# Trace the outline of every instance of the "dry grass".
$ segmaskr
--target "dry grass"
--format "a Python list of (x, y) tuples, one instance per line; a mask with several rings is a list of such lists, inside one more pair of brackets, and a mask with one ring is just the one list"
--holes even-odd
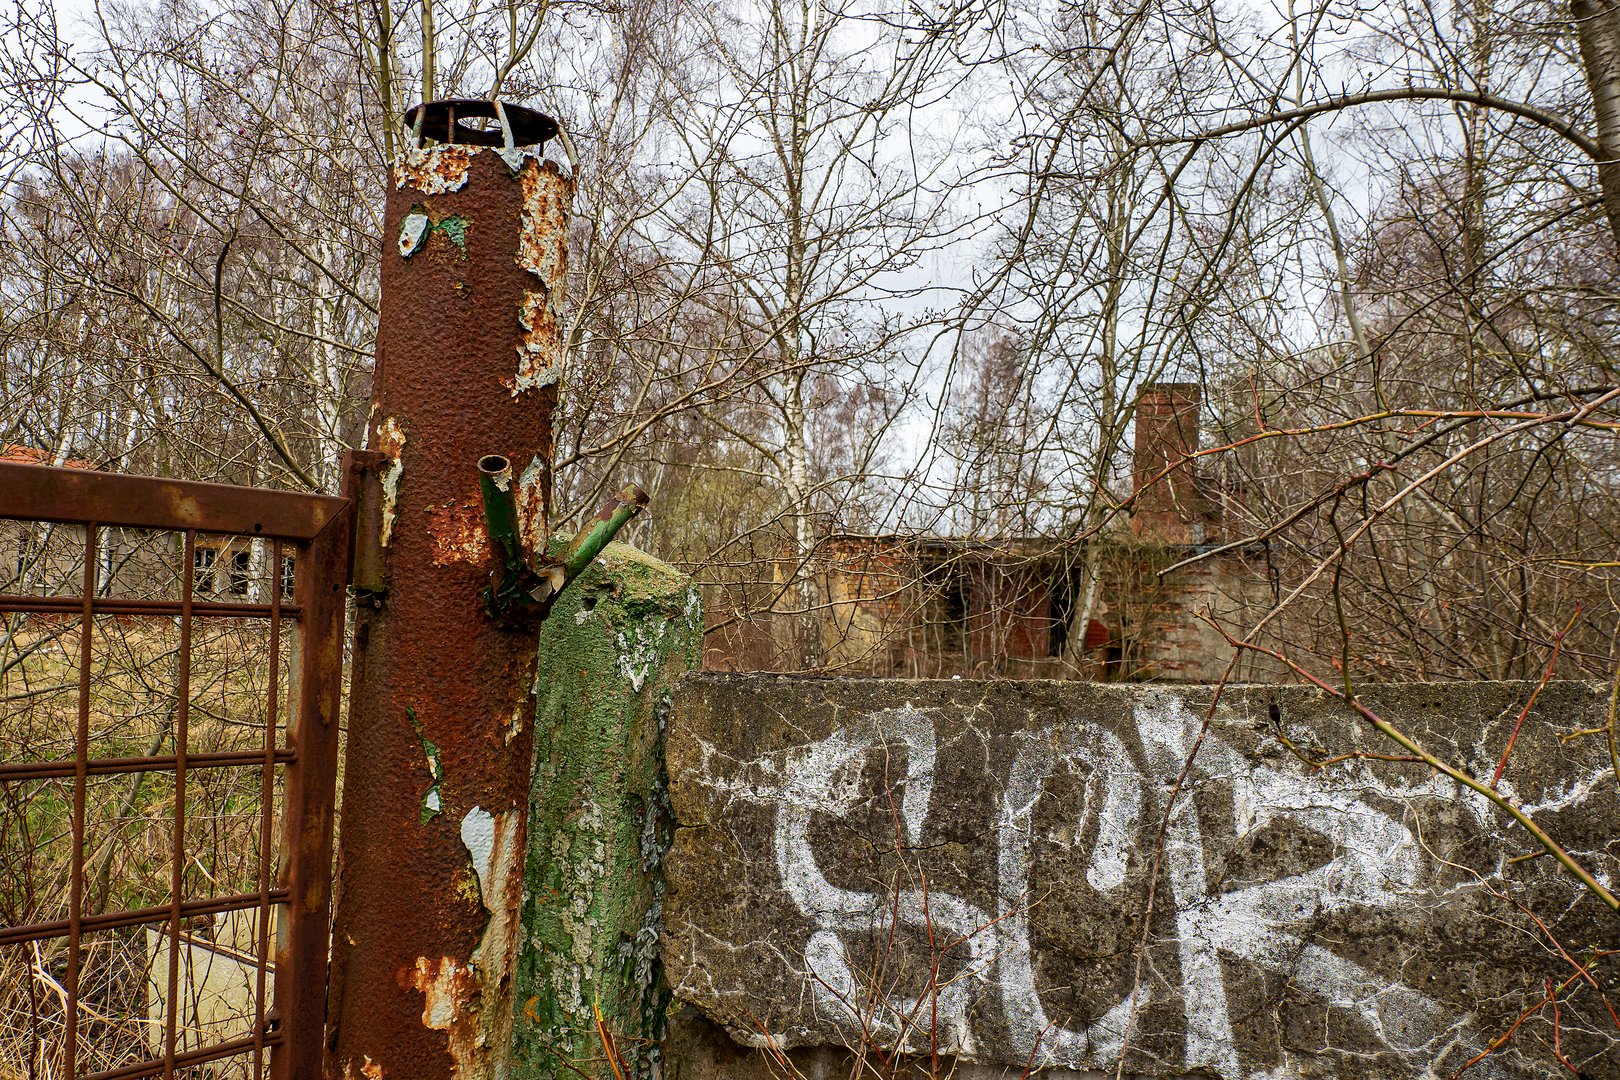
[[(172, 617), (98, 616), (91, 627), (88, 748), (90, 758), (173, 755), (179, 733), (181, 669), (180, 628)], [(89, 777), (86, 787), (83, 912), (91, 914), (165, 905), (174, 893), (175, 773), (171, 770)], [(77, 618), (9, 616), (0, 633), (0, 762), (72, 760), (78, 716), (83, 628)], [(85, 935), (79, 977), (79, 1069), (88, 1071), (162, 1055), (168, 965), (166, 946), (140, 926)], [(270, 714), (270, 630), (265, 620), (193, 620), (186, 752), (262, 750)], [(74, 779), (70, 776), (0, 784), (0, 924), (14, 926), (69, 917)], [(186, 776), (181, 894), (186, 900), (257, 890), (260, 859), (261, 770), (195, 769)], [(69, 944), (63, 937), (0, 950), (0, 1079), (61, 1077)], [(213, 1042), (222, 1032), (219, 992), (187, 988), (243, 967), (226, 952), (214, 971), (188, 979), (185, 959), (226, 947), (251, 959), (258, 949), (256, 920), (204, 918), (182, 928), (195, 945), (181, 950), (178, 1044), (181, 1049)], [(289, 650), (285, 633), (280, 650), (276, 739), (285, 744)], [(253, 1017), (252, 992), (241, 990), (235, 1018), (226, 1037), (249, 1034)], [(245, 1075), (241, 1060), (211, 1073), (191, 1069), (192, 1075)]]

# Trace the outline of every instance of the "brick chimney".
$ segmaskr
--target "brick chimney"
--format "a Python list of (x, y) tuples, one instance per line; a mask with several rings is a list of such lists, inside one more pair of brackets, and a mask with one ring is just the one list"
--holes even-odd
[[(1135, 410), (1133, 489), (1137, 496), (1132, 522), (1133, 536), (1142, 541), (1169, 544), (1197, 543), (1203, 541), (1208, 514), (1204, 499), (1194, 485), (1192, 465), (1184, 463), (1187, 456), (1198, 449), (1201, 387), (1194, 383), (1150, 383), (1143, 389)], [(1147, 486), (1168, 469), (1169, 473)]]

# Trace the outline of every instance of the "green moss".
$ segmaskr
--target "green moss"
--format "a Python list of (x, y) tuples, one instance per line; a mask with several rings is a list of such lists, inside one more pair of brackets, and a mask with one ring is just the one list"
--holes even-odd
[(658, 964), (657, 934), (663, 891), (660, 862), (673, 834), (662, 755), (669, 680), (696, 665), (701, 642), (701, 614), (691, 583), (673, 568), (626, 545), (614, 544), (559, 598), (541, 633), (535, 775), (531, 794), (523, 942), (518, 963), (514, 1077), (612, 1077), (596, 1030), (593, 1006), (598, 1004), (632, 1076), (649, 1077), (656, 1067), (667, 997)]

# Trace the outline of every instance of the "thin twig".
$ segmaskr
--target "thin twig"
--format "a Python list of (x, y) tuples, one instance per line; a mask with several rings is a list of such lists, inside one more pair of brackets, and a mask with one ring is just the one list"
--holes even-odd
[(1490, 787), (1494, 790), (1504, 773), (1508, 760), (1526, 717), (1544, 688), (1551, 680), (1564, 639), (1581, 614), (1581, 605), (1577, 603), (1573, 614), (1562, 630), (1555, 635), (1551, 653), (1542, 678), (1531, 693), (1517, 719), (1490, 783)]

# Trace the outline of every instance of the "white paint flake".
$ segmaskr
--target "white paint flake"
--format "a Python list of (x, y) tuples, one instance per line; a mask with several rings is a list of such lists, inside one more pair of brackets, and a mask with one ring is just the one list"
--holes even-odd
[(496, 830), (494, 816), (476, 805), (464, 817), (460, 826), (460, 836), (463, 844), (471, 857), (473, 867), (479, 881), (481, 894), (487, 907), (489, 902), (493, 853)]

